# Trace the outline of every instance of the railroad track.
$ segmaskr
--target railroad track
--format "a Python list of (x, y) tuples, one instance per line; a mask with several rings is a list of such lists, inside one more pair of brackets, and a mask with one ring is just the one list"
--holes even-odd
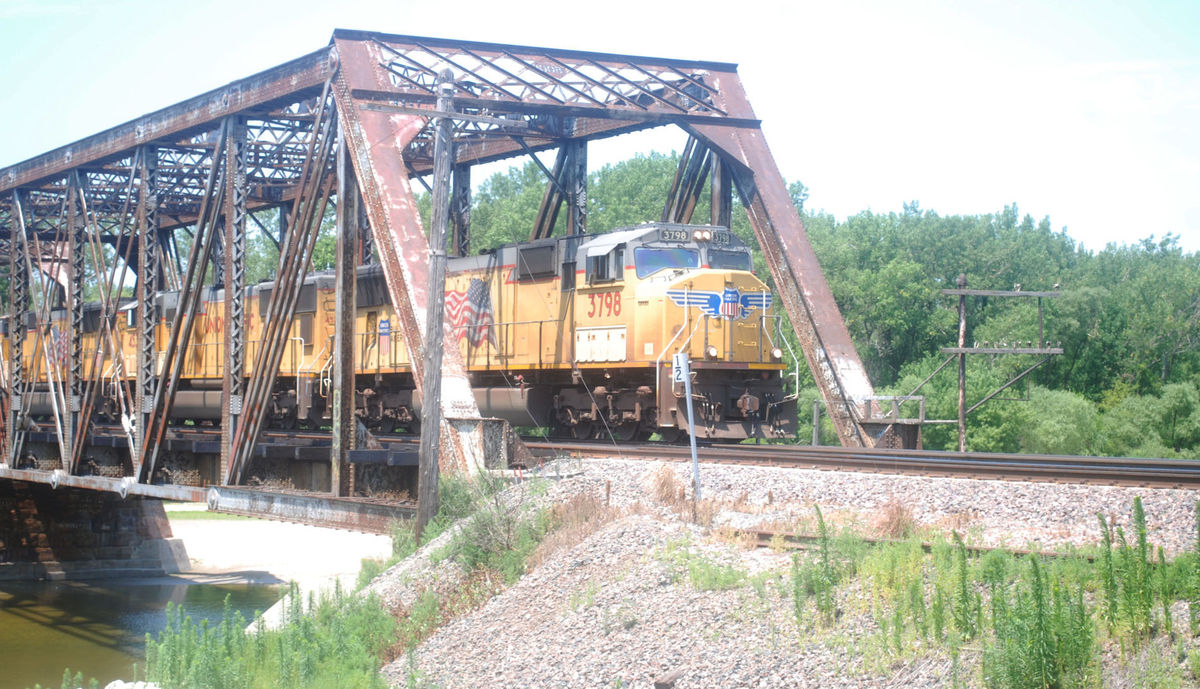
[[(1118, 458), (879, 449), (853, 449), (827, 446), (740, 445), (706, 445), (697, 449), (700, 461), (712, 463), (927, 476), (1162, 488), (1183, 488), (1200, 489), (1200, 461), (1190, 460)], [(601, 456), (678, 461), (690, 461), (690, 449), (685, 446), (657, 444), (617, 445), (601, 442), (547, 442), (528, 440), (527, 444), (536, 456), (544, 457), (565, 454), (572, 456)]]
[[(709, 463), (923, 476), (1143, 487), (1200, 489), (1200, 461), (1189, 460), (1122, 458), (990, 453), (964, 453), (940, 451), (891, 449), (858, 449), (817, 446), (722, 444), (703, 443), (698, 449), (699, 460)], [(685, 445), (657, 443), (617, 444), (603, 441), (548, 441), (538, 438), (525, 438), (525, 443), (536, 457), (545, 458), (560, 456), (603, 456), (674, 461), (690, 461), (690, 448)], [(320, 431), (291, 431), (269, 430), (263, 434), (273, 442), (312, 445), (315, 451), (327, 445), (330, 434)], [(384, 446), (406, 447), (415, 444), (417, 438), (407, 435), (382, 435), (375, 438)], [(183, 427), (171, 430), (182, 436), (219, 438), (218, 429)]]
[[(1189, 460), (1121, 458), (989, 453), (964, 453), (940, 451), (892, 449), (856, 449), (818, 446), (722, 444), (703, 443), (698, 450), (699, 460), (710, 463), (924, 476), (1164, 488), (1200, 488), (1200, 461)], [(617, 444), (603, 441), (548, 441), (538, 438), (523, 438), (535, 456), (543, 458), (558, 456), (604, 456), (675, 461), (690, 461), (690, 450), (687, 446), (661, 443)], [(320, 431), (291, 431), (267, 430), (263, 436), (277, 442), (323, 445), (328, 442), (329, 433)], [(384, 446), (408, 446), (417, 442), (414, 435), (382, 435), (375, 438)], [(219, 429), (180, 427), (171, 429), (182, 436), (219, 436)]]

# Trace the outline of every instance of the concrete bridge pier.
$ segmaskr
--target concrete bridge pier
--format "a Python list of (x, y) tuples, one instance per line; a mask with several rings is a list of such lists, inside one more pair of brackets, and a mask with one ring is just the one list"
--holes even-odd
[(138, 496), (123, 499), (115, 493), (33, 483), (25, 481), (0, 479), (0, 580), (51, 580), (154, 576), (175, 572), (187, 567), (188, 557), (181, 541), (174, 539), (161, 500)]

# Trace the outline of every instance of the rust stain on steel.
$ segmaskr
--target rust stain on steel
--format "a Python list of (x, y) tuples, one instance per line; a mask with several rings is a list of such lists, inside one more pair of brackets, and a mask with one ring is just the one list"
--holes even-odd
[(122, 479), (94, 476), (77, 476), (58, 470), (52, 472), (36, 470), (17, 470), (0, 466), (0, 479), (8, 479), (50, 485), (56, 489), (60, 487), (77, 488), (116, 493), (123, 497), (136, 496), (194, 502), (205, 502), (208, 489), (196, 487), (176, 485), (155, 485), (138, 483), (131, 476)]
[[(372, 233), (379, 251), (385, 279), (409, 351), (416, 388), (423, 389), (425, 377), (421, 356), (428, 297), (425, 286), (430, 262), (430, 250), (411, 191), (403, 156), (407, 147), (429, 121), (425, 117), (366, 109), (350, 95), (352, 89), (380, 85), (378, 47), (335, 38), (340, 69), (334, 81), (335, 101), (366, 205)], [(481, 418), (467, 378), (459, 349), (446, 348), (443, 365), (441, 402), (444, 418)], [(471, 447), (448, 423), (441, 428), (443, 450), (442, 467), (453, 473), (464, 473), (483, 464), (480, 448)], [(449, 332), (443, 331), (444, 341), (454, 341)]]
[(136, 119), (100, 133), (0, 170), (0, 191), (26, 186), (100, 160), (125, 153), (133, 147), (198, 127), (207, 126), (225, 116), (284, 97), (291, 96), (304, 89), (321, 87), (333, 70), (329, 47), (310, 54)]
[[(734, 162), (734, 177), (743, 196), (756, 235), (785, 307), (799, 337), (810, 368), (829, 407), (842, 444), (849, 446), (873, 446), (873, 440), (859, 425), (857, 406), (874, 392), (782, 177), (760, 130), (692, 123), (683, 126)], [(754, 115), (736, 74), (726, 74), (719, 77), (721, 103), (732, 116), (752, 119)]]
[(381, 534), (388, 534), (396, 522), (410, 519), (414, 511), (412, 504), (397, 504), (313, 495), (306, 495), (224, 487), (208, 489), (207, 498), (209, 511), (289, 521), (318, 526)]

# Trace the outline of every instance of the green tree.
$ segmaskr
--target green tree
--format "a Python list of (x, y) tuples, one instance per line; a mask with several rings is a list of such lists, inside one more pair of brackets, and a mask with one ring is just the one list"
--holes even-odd
[(1029, 404), (1022, 410), (1023, 422), (1019, 448), (1025, 452), (1044, 454), (1088, 455), (1094, 453), (1099, 416), (1095, 405), (1082, 396), (1071, 392), (1034, 387), (1031, 391)]

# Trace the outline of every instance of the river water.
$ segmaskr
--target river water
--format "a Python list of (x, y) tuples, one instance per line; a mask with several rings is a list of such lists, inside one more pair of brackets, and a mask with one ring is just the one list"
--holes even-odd
[(44, 687), (59, 688), (64, 668), (98, 680), (101, 687), (114, 679), (131, 679), (133, 665), (137, 662), (139, 679), (143, 672), (145, 634), (156, 635), (165, 626), (168, 601), (180, 605), (198, 624), (201, 619), (220, 621), (225, 598), (229, 595), (232, 606), (251, 621), (255, 612), (266, 610), (286, 591), (281, 585), (233, 583), (195, 583), (181, 578), (165, 577), (128, 581), (0, 583), (0, 689), (28, 689), (39, 683)]

